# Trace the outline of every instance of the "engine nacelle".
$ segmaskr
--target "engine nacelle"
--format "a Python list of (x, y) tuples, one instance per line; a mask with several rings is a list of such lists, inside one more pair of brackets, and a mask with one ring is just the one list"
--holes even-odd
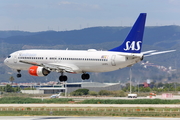
[(33, 66), (29, 68), (29, 74), (33, 76), (46, 76), (51, 72), (42, 67), (37, 66)]

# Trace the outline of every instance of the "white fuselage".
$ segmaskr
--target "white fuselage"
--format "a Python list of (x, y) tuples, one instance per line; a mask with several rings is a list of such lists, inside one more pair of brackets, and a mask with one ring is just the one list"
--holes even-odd
[(6, 59), (5, 59), (4, 63), (11, 68), (18, 70), (28, 70), (32, 65), (20, 62), (21, 60), (33, 63), (32, 62), (36, 63), (41, 64), (41, 63), (51, 65), (62, 66), (62, 65), (71, 67), (72, 68), (74, 73), (93, 72), (105, 72), (112, 71), (123, 68), (129, 66), (130, 66), (140, 61), (141, 61), (141, 57), (128, 57), (124, 55), (121, 55), (120, 52), (102, 51), (97, 51), (93, 49), (91, 49), (86, 51), (78, 50), (21, 50), (13, 53)]

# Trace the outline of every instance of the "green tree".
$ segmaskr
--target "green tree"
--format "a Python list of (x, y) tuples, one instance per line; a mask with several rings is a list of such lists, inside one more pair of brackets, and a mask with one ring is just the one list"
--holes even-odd
[(141, 87), (139, 88), (140, 92), (150, 92), (151, 90), (151, 88), (149, 87)]
[(101, 92), (100, 90), (98, 94), (101, 95), (105, 95), (106, 96), (111, 95), (111, 92), (107, 90), (101, 90)]
[(12, 84), (13, 84), (14, 78), (12, 75), (9, 79), (11, 83)]
[(14, 92), (20, 92), (21, 90), (21, 88), (19, 87), (15, 87), (14, 90)]
[(36, 88), (29, 87), (25, 87), (27, 88), (24, 88), (24, 90), (36, 90)]
[(70, 93), (71, 96), (82, 96), (83, 94), (82, 93), (73, 91), (73, 92)]
[(8, 83), (5, 88), (5, 91), (8, 92), (14, 92), (14, 89), (12, 87), (12, 85), (11, 87)]
[(157, 87), (163, 87), (163, 83), (161, 82), (157, 84)]
[(70, 94), (73, 96), (77, 96), (88, 95), (89, 94), (89, 90), (87, 89), (78, 89), (74, 91)]
[(113, 93), (115, 98), (116, 97), (125, 97), (126, 95), (124, 91), (120, 90), (118, 91), (114, 91)]
[(89, 91), (89, 95), (93, 96), (97, 96), (99, 94), (97, 92), (93, 91)]
[(88, 95), (89, 91), (89, 89), (79, 89), (74, 92), (77, 92), (82, 93), (84, 95)]

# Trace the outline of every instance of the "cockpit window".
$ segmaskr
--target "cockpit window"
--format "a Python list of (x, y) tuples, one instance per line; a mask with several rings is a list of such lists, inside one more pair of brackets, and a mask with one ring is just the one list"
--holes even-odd
[(10, 55), (7, 57), (10, 58), (12, 56)]

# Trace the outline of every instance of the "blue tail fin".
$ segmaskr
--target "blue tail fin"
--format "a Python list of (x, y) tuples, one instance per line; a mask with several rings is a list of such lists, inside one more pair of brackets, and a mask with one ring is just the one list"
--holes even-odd
[(122, 45), (119, 46), (115, 48), (109, 50), (109, 51), (120, 52), (135, 53), (139, 53), (141, 52), (141, 48), (143, 40), (143, 36), (145, 24), (146, 18), (146, 13), (141, 13), (136, 21), (133, 26), (131, 30), (125, 40), (122, 44)]

